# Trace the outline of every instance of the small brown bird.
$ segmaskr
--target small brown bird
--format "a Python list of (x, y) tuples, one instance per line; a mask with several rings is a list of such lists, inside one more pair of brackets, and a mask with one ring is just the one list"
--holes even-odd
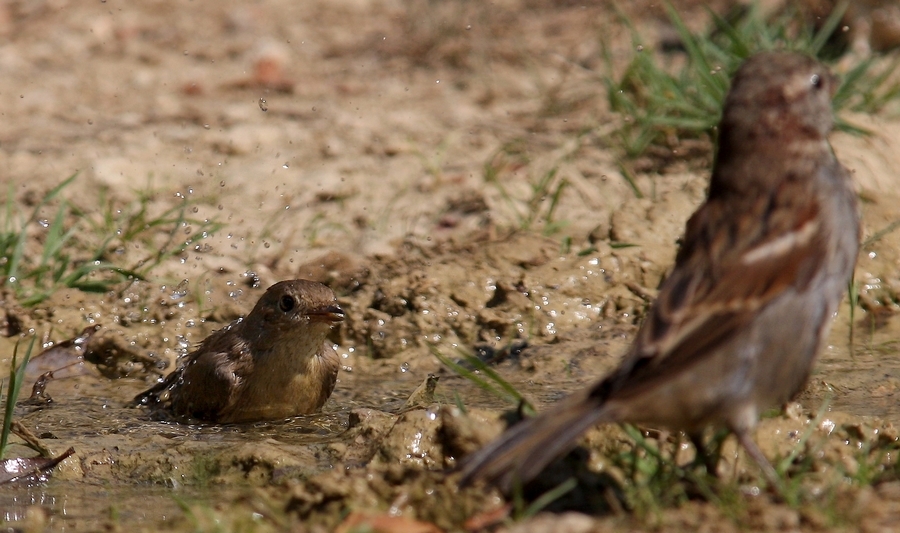
[(177, 417), (223, 423), (245, 422), (279, 419), (313, 412), (321, 408), (334, 389), (339, 367), (339, 356), (325, 340), (332, 326), (343, 320), (344, 313), (338, 305), (333, 291), (320, 283), (304, 280), (292, 280), (277, 283), (268, 289), (247, 317), (237, 320), (206, 338), (195, 351), (187, 355), (187, 362), (154, 387), (138, 395), (134, 400), (137, 405), (156, 406), (167, 409)]
[(848, 171), (836, 160), (826, 136), (832, 128), (831, 98), (836, 82), (827, 69), (813, 59), (797, 53), (767, 52), (753, 56), (743, 64), (734, 77), (719, 127), (719, 146), (706, 201), (689, 219), (673, 272), (668, 276), (620, 367), (605, 379), (559, 402), (543, 414), (513, 426), (497, 440), (462, 461), (463, 484), (482, 478), (508, 490), (515, 481), (525, 483), (538, 475), (553, 459), (569, 449), (584, 431), (599, 423), (624, 422), (663, 426), (684, 431), (698, 444), (707, 426), (727, 427), (776, 487), (777, 475), (750, 435), (762, 410), (788, 401), (803, 388), (853, 271), (859, 246), (860, 224), (856, 198)]

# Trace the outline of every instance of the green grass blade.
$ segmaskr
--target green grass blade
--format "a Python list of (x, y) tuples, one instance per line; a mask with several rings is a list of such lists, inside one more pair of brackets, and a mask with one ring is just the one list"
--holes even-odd
[(542, 494), (531, 503), (521, 514), (518, 518), (524, 520), (533, 517), (557, 500), (573, 490), (579, 485), (575, 478), (569, 478), (552, 489)]
[(674, 26), (688, 54), (690, 61), (695, 65), (697, 74), (706, 87), (715, 89), (719, 87), (721, 83), (710, 73), (714, 70), (708, 60), (707, 56), (701, 48), (700, 44), (684, 23), (677, 11), (670, 2), (666, 2), (665, 7), (667, 15)]
[[(510, 384), (481, 360), (474, 356), (461, 351), (460, 353), (466, 362), (476, 369), (474, 371), (470, 370), (452, 360), (444, 355), (433, 345), (429, 344), (429, 349), (436, 358), (455, 373), (466, 379), (486, 391), (512, 403), (521, 404), (528, 413), (534, 413), (534, 407)], [(489, 379), (484, 379), (475, 372), (477, 371), (482, 373)]]
[(9, 382), (7, 388), (6, 404), (5, 406), (2, 429), (0, 429), (0, 459), (2, 459), (5, 455), (8, 444), (14, 410), (25, 373), (26, 367), (30, 359), (37, 336), (33, 336), (30, 342), (27, 350), (21, 363), (17, 365), (17, 359), (19, 343), (16, 344), (11, 362)]
[(820, 28), (812, 38), (806, 51), (817, 57), (842, 20), (844, 15), (849, 6), (848, 0), (843, 0), (837, 4)]

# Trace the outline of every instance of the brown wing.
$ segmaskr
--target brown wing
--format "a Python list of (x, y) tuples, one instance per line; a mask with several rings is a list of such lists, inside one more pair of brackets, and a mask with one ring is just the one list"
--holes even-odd
[[(819, 206), (804, 181), (787, 179), (780, 187), (751, 204), (724, 198), (712, 198), (694, 214), (688, 222), (684, 244), (677, 257), (675, 268), (663, 285), (628, 354), (619, 369), (595, 388), (593, 395), (604, 399), (611, 394), (622, 395), (640, 394), (645, 388), (700, 361), (753, 320), (759, 310), (788, 288), (802, 290), (811, 279), (816, 266), (823, 260), (826, 249), (818, 219)], [(734, 205), (748, 205), (747, 212), (739, 217), (733, 211)], [(801, 204), (785, 207), (786, 201)]]
[[(239, 331), (234, 327), (216, 331), (203, 341), (197, 349), (187, 356), (187, 362), (169, 375), (160, 383), (137, 396), (134, 400), (134, 404), (169, 408), (175, 416), (215, 421), (219, 415), (232, 401), (248, 364), (252, 365), (252, 358), (239, 335)], [(233, 331), (228, 335), (223, 334), (230, 329)]]
[(180, 386), (176, 386), (171, 392), (171, 409), (176, 415), (204, 420), (215, 421), (223, 410), (230, 404), (240, 380), (239, 373), (235, 371), (235, 361), (227, 352), (215, 351), (203, 351), (181, 369), (182, 378)]

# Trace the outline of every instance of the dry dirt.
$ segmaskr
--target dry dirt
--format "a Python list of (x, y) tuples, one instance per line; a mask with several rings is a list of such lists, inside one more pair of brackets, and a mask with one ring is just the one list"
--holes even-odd
[[(74, 244), (89, 244), (104, 212), (131, 209), (143, 197), (154, 214), (189, 200), (193, 219), (221, 222), (219, 232), (153, 270), (149, 279), (103, 295), (64, 289), (34, 308), (23, 308), (9, 292), (3, 296), (5, 311), (46, 343), (72, 338), (89, 325), (102, 325), (92, 342), (108, 359), (46, 386), (53, 403), (19, 405), (16, 418), (55, 452), (76, 448), (47, 483), (0, 487), (0, 525), (31, 531), (290, 530), (425, 531), (472, 529), (503, 505), (497, 494), (478, 489), (460, 491), (442, 472), (500, 429), (499, 413), (513, 406), (446, 370), (434, 352), (456, 359), (462, 351), (496, 356), (498, 371), (540, 407), (613, 368), (672, 258), (685, 220), (703, 198), (711, 155), (708, 143), (686, 149), (690, 156), (627, 162), (609, 134), (620, 120), (609, 111), (603, 84), (606, 51), (618, 70), (636, 51), (613, 7), (523, 0), (484, 2), (405, 0), (146, 2), (43, 0), (0, 2), (0, 171), (15, 204), (27, 213), (45, 192), (77, 171), (63, 197), (85, 211)], [(864, 467), (890, 473), (896, 460), (900, 369), (896, 355), (900, 231), (865, 245), (857, 270), (861, 301), (852, 319), (845, 303), (800, 406), (762, 421), (757, 439), (770, 457), (802, 448), (817, 476), (804, 487), (803, 505), (788, 505), (752, 489), (759, 473), (726, 446), (726, 467), (741, 488), (730, 503), (693, 497), (671, 507), (623, 509), (609, 483), (573, 496), (570, 508), (586, 510), (500, 523), (508, 531), (887, 530), (900, 518), (900, 481), (888, 476), (861, 486), (850, 478)], [(191, 346), (252, 306), (266, 285), (295, 276), (319, 279), (334, 287), (349, 318), (332, 337), (345, 361), (336, 390), (321, 414), (275, 423), (220, 427), (160, 423), (126, 403)], [(834, 134), (834, 150), (855, 175), (862, 199), (867, 239), (897, 220), (900, 121), (863, 115), (848, 118), (874, 131), (869, 137)], [(592, 467), (623, 475), (608, 458), (633, 446), (618, 429), (600, 428), (586, 437)], [(648, 44), (671, 34), (661, 7), (646, 2), (622, 3)], [(127, 243), (117, 252), (125, 265), (153, 253), (154, 240)], [(407, 397), (430, 373), (440, 377), (434, 397), (404, 406)], [(698, 2), (680, 2), (691, 25), (702, 28), (707, 18)], [(0, 368), (7, 368), (18, 337), (0, 338)], [(622, 162), (634, 170), (640, 199), (622, 175)], [(860, 448), (881, 453), (870, 465), (857, 463)], [(16, 443), (10, 454), (33, 453)], [(650, 432), (661, 443), (675, 437)]]

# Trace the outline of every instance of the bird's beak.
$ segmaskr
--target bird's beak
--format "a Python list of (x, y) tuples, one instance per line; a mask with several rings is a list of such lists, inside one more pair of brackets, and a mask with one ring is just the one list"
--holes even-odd
[(332, 324), (342, 322), (345, 315), (342, 309), (336, 305), (328, 305), (308, 311), (307, 315), (311, 320), (325, 322)]

